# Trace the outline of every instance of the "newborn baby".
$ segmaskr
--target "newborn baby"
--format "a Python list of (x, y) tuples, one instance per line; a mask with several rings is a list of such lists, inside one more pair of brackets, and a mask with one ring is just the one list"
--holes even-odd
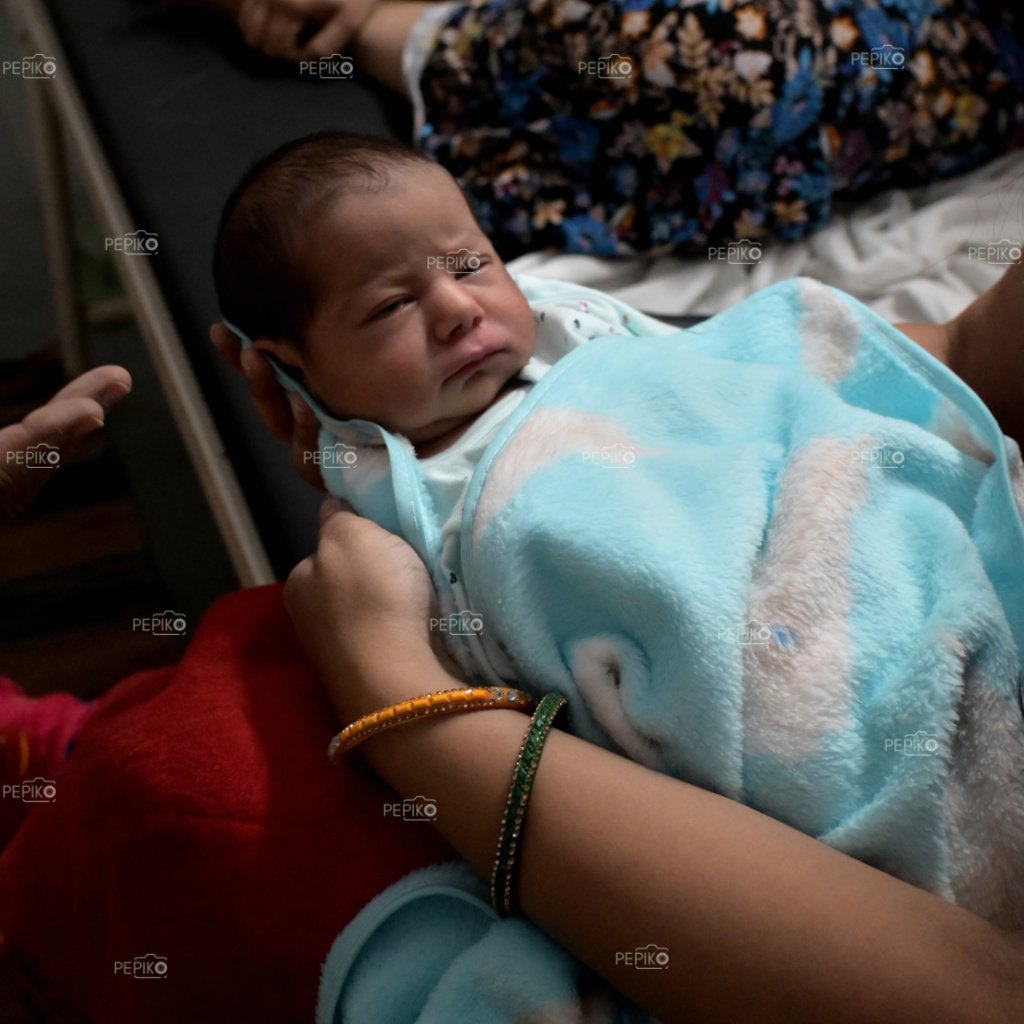
[(908, 328), (931, 355), (850, 297), (810, 281), (785, 282), (684, 333), (581, 286), (509, 275), (448, 174), (409, 150), (378, 140), (334, 134), (289, 144), (257, 165), (230, 196), (218, 233), (214, 272), (225, 322), (274, 361), (282, 385), (306, 398), (322, 424), (319, 460), (327, 488), (412, 544), (430, 569), (443, 613), (434, 624), (468, 677), (567, 694), (572, 731), (660, 770), (743, 801), (839, 848), (1009, 927), (1024, 927), (1020, 858), (1024, 843), (1024, 718), (1018, 702), (1024, 631), (1024, 527), (1012, 488), (1024, 494), (1019, 455), (975, 394), (942, 365), (957, 342), (977, 348), (992, 338), (956, 338), (956, 328)]

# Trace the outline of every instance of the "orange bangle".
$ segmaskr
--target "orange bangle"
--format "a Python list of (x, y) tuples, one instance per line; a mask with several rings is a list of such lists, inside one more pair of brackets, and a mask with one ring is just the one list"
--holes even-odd
[(416, 719), (439, 714), (454, 714), (494, 708), (506, 708), (525, 711), (532, 707), (534, 700), (530, 694), (517, 689), (496, 687), (468, 687), (430, 693), (391, 705), (359, 719), (342, 729), (332, 740), (328, 749), (328, 758), (336, 764), (344, 754), (372, 735)]

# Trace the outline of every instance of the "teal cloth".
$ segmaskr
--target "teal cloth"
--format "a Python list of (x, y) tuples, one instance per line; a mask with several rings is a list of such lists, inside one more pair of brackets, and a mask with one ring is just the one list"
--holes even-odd
[[(447, 637), (468, 676), (567, 695), (570, 731), (658, 770), (749, 804), (843, 851), (1007, 926), (1024, 927), (1024, 895), (1010, 851), (1024, 849), (1024, 726), (1020, 693), (1024, 627), (1024, 524), (1014, 487), (1024, 493), (1019, 451), (965, 383), (860, 302), (810, 280), (797, 279), (773, 286), (693, 329), (665, 336), (595, 338), (560, 359), (500, 428), (477, 467), (466, 498), (462, 534), (463, 579), (453, 582), (439, 570), (439, 525), (409, 442), (371, 423), (321, 417), (323, 443), (352, 445), (356, 462), (324, 470), (328, 489), (409, 542), (430, 568), (443, 613), (471, 610), (484, 627)], [(441, 914), (422, 913), (410, 933), (378, 935), (373, 958), (383, 976), (393, 976), (457, 929), (465, 948), (454, 962), (439, 953), (419, 990), (405, 990), (385, 1015), (345, 1015), (345, 1021), (522, 1021), (524, 992), (491, 979), (508, 1000), (503, 1015), (428, 1016), (436, 992), (467, 1008), (482, 978), (469, 952), (489, 942), (476, 916), (454, 925)], [(555, 1004), (573, 989), (575, 966), (559, 958), (536, 982), (538, 999)], [(500, 934), (503, 956), (533, 963), (541, 937), (524, 924)]]
[(465, 862), (452, 862), (415, 871), (372, 900), (337, 938), (323, 967), (316, 1019), (318, 1024), (488, 1024), (576, 1021), (583, 1005), (594, 1015), (581, 1019), (606, 1024), (657, 1024), (651, 1016), (618, 994), (530, 923), (520, 918), (500, 919), (490, 906), (486, 887)]

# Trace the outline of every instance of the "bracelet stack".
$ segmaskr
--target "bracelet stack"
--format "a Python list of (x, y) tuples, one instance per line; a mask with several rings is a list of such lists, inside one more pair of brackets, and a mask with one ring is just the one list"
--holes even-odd
[(552, 691), (540, 700), (533, 715), (514, 767), (512, 782), (507, 799), (499, 836), (497, 852), (491, 879), (491, 902), (496, 912), (502, 917), (512, 916), (516, 903), (515, 899), (517, 855), (524, 818), (545, 741), (556, 718), (567, 702), (563, 695)]
[(408, 722), (439, 714), (455, 714), (484, 709), (503, 708), (527, 710), (533, 706), (534, 700), (528, 693), (517, 689), (496, 687), (469, 687), (430, 693), (395, 704), (363, 717), (344, 728), (332, 740), (328, 749), (328, 758), (336, 765), (342, 756), (369, 737)]
[[(567, 699), (556, 691), (544, 696), (537, 704), (518, 754), (504, 810), (490, 886), (492, 906), (502, 918), (515, 913), (517, 857), (525, 815), (545, 743), (556, 718), (567, 704)], [(342, 756), (369, 737), (411, 721), (442, 714), (454, 714), (493, 708), (506, 708), (525, 711), (533, 707), (534, 700), (528, 693), (513, 688), (491, 687), (468, 687), (428, 693), (384, 708), (362, 717), (344, 728), (332, 740), (328, 749), (328, 758), (337, 764)]]

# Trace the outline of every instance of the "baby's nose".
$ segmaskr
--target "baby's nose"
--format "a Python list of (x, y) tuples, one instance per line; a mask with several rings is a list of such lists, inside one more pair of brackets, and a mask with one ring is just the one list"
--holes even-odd
[(435, 322), (435, 332), (440, 340), (456, 340), (480, 323), (483, 318), (483, 311), (474, 296), (458, 281), (454, 279), (443, 288), (443, 297), (437, 308), (437, 314)]

